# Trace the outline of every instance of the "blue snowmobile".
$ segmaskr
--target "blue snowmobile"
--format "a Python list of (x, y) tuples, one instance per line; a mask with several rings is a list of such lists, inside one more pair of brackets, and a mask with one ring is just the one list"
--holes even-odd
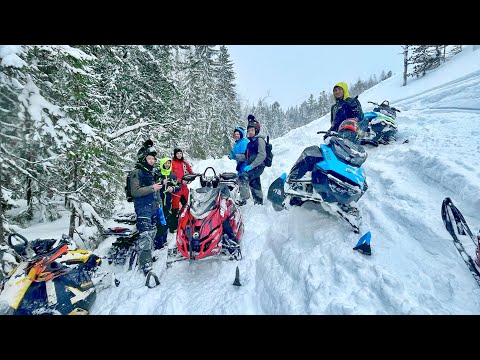
[(398, 125), (396, 121), (396, 113), (401, 111), (393, 107), (391, 107), (388, 100), (385, 100), (380, 104), (370, 101), (367, 102), (375, 105), (373, 111), (365, 112), (364, 115), (365, 120), (368, 124), (367, 133), (366, 131), (365, 138), (361, 140), (363, 144), (369, 144), (376, 145), (381, 144), (386, 145), (391, 143), (396, 140), (395, 136), (398, 130)]
[(319, 131), (318, 134), (324, 133), (325, 144), (310, 146), (304, 149), (302, 153), (293, 166), (288, 176), (285, 172), (270, 185), (267, 196), (276, 211), (287, 209), (291, 206), (301, 206), (310, 202), (319, 203), (324, 210), (330, 213), (339, 215), (353, 227), (354, 232), (358, 234), (361, 218), (356, 203), (368, 188), (364, 169), (361, 167), (367, 158), (367, 154), (363, 147), (359, 145), (358, 130), (356, 119), (346, 119), (340, 126), (338, 132), (331, 132)]

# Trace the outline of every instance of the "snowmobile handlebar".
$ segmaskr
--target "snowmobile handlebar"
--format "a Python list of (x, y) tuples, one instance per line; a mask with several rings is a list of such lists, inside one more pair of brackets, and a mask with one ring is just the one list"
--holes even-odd
[[(28, 244), (28, 241), (25, 237), (18, 233), (12, 232), (14, 233), (10, 233), (7, 239), (7, 243), (9, 246), (11, 248), (18, 254), (22, 256), (25, 252), (25, 250)], [(14, 244), (12, 243), (12, 239), (13, 237), (16, 242), (20, 242), (18, 244)]]
[(384, 100), (381, 104), (376, 103), (376, 102), (369, 101), (367, 102), (377, 106), (382, 107), (387, 107), (397, 112), (402, 112), (394, 107), (391, 107), (388, 100)]
[[(7, 244), (19, 255), (24, 259), (29, 259), (27, 258), (38, 256), (47, 252), (54, 248), (67, 244), (67, 245), (71, 244), (71, 239), (67, 235), (63, 234), (60, 239), (42, 239), (38, 238), (30, 242), (22, 235), (16, 232), (9, 234), (7, 240)], [(16, 242), (20, 242), (17, 244), (12, 243), (12, 238), (14, 238)], [(32, 253), (33, 250), (34, 256)]]
[(325, 134), (324, 136), (324, 140), (325, 139), (330, 136), (339, 136), (338, 132), (334, 131), (330, 131), (332, 130), (328, 131), (318, 131), (317, 134)]
[[(194, 181), (197, 177), (201, 177), (204, 181), (211, 181), (215, 179), (221, 182), (222, 180), (225, 181), (232, 180), (238, 177), (239, 176), (235, 173), (231, 172), (225, 172), (217, 175), (215, 171), (212, 167), (207, 167), (203, 173), (196, 173), (188, 174), (184, 175), (182, 180), (185, 180), (189, 182)], [(207, 176), (206, 173), (208, 169), (212, 169), (214, 173), (214, 175)]]

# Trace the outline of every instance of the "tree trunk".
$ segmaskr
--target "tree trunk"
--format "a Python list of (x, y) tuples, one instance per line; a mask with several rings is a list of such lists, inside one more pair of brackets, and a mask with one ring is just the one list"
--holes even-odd
[(4, 235), (3, 216), (3, 202), (2, 189), (1, 191), (2, 185), (2, 167), (0, 163), (0, 243), (1, 245), (4, 241)]
[(69, 231), (69, 233), (68, 234), (70, 238), (74, 238), (73, 237), (75, 226), (75, 222), (76, 214), (75, 207), (72, 206), (70, 218)]
[(27, 215), (29, 220), (32, 220), (33, 218), (33, 205), (32, 186), (32, 180), (29, 176), (27, 179), (26, 195), (27, 205)]
[(403, 86), (406, 86), (407, 82), (408, 66), (408, 55), (409, 45), (406, 45), (403, 47), (404, 51), (404, 63), (403, 82)]
[[(75, 206), (71, 205), (71, 210), (69, 229), (69, 237), (73, 239), (73, 236), (75, 228), (76, 209)], [(77, 162), (75, 158), (74, 161), (74, 169), (73, 174), (74, 180), (73, 178), (74, 184), (74, 188), (76, 191), (77, 187)], [(75, 200), (71, 201), (69, 201), (70, 205)]]

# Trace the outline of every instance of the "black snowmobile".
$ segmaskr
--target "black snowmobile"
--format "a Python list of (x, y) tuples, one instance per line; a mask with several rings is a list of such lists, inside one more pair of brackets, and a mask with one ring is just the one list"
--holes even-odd
[(107, 238), (111, 236), (116, 237), (110, 248), (107, 257), (108, 263), (111, 264), (123, 266), (128, 261), (130, 271), (133, 267), (138, 254), (138, 242), (139, 234), (134, 225), (132, 228), (127, 227), (118, 226), (109, 228), (103, 233), (103, 237)]
[(398, 125), (396, 121), (396, 113), (401, 111), (390, 105), (388, 100), (385, 100), (380, 104), (370, 101), (367, 102), (375, 105), (373, 111), (364, 113), (365, 121), (369, 123), (362, 143), (376, 145), (381, 144), (386, 145), (396, 141), (395, 135), (398, 133)]

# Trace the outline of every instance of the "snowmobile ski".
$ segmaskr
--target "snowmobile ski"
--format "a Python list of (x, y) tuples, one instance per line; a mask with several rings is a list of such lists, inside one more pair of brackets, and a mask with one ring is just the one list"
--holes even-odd
[[(443, 200), (441, 212), (442, 218), (446, 228), (452, 237), (455, 246), (468, 268), (480, 287), (480, 273), (473, 259), (466, 251), (463, 244), (459, 239), (457, 235), (468, 235), (475, 244), (475, 241), (473, 235), (461, 213), (449, 197), (448, 197)], [(478, 253), (478, 246), (477, 251)]]
[(353, 250), (356, 250), (366, 255), (372, 255), (370, 243), (371, 235), (370, 231), (369, 231), (363, 235), (359, 240)]

